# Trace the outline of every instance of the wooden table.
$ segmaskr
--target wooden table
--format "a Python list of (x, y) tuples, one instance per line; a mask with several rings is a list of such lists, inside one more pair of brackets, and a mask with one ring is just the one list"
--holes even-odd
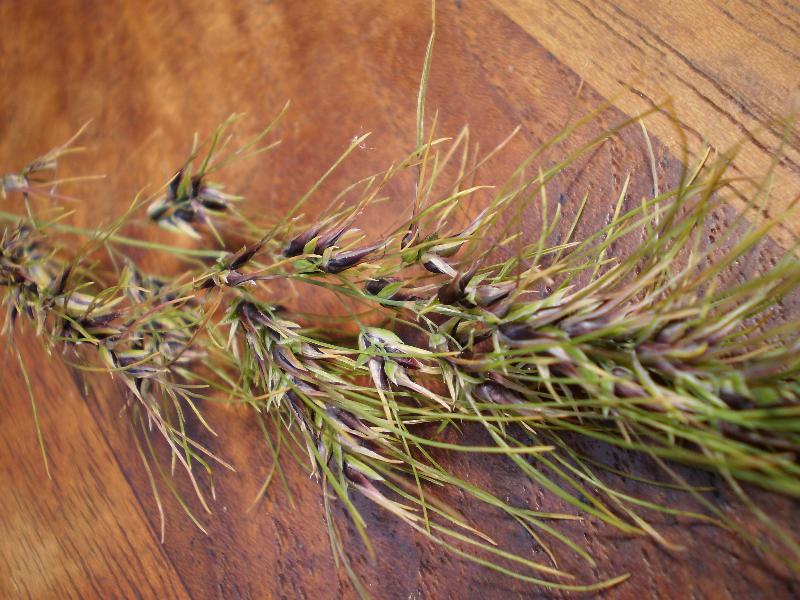
[[(293, 105), (281, 130), (282, 150), (268, 157), (232, 168), (223, 178), (230, 188), (249, 196), (248, 212), (282, 211), (295, 200), (357, 134), (373, 131), (368, 143), (334, 178), (334, 186), (384, 166), (412, 147), (416, 89), (429, 26), (429, 4), (415, 0), (388, 2), (349, 0), (207, 2), (8, 0), (0, 3), (0, 171), (8, 171), (67, 138), (89, 118), (88, 155), (72, 160), (66, 171), (107, 173), (107, 179), (82, 188), (74, 222), (93, 226), (119, 214), (140, 186), (161, 184), (184, 158), (194, 132), (206, 133), (232, 112), (248, 112), (240, 130), (245, 136), (269, 120), (289, 98)], [(286, 464), (291, 497), (278, 485), (251, 512), (246, 512), (270, 463), (255, 425), (236, 409), (207, 408), (221, 440), (205, 440), (239, 468), (236, 473), (220, 473), (206, 537), (166, 497), (167, 537), (161, 545), (158, 512), (124, 414), (124, 393), (102, 377), (81, 377), (58, 356), (47, 356), (31, 333), (19, 332), (14, 341), (28, 363), (54, 479), (45, 477), (25, 385), (12, 354), (3, 360), (0, 382), (0, 598), (334, 598), (355, 596), (344, 574), (334, 569), (323, 522), (318, 485), (290, 460)], [(762, 173), (783, 134), (778, 119), (798, 103), (800, 72), (800, 7), (784, 0), (681, 0), (674, 2), (563, 0), (441, 0), (429, 98), (443, 132), (454, 133), (466, 122), (483, 149), (498, 143), (519, 123), (523, 130), (502, 156), (505, 169), (563, 125), (573, 110), (581, 113), (609, 98), (615, 107), (596, 126), (606, 127), (671, 95), (690, 151), (706, 140), (720, 149), (745, 140), (734, 169), (745, 174)], [(604, 594), (609, 598), (797, 598), (800, 588), (792, 577), (729, 534), (708, 526), (679, 524), (661, 518), (660, 531), (686, 550), (668, 553), (648, 540), (627, 538), (589, 521), (574, 529), (599, 562), (588, 578), (631, 572), (631, 581)], [(460, 561), (413, 535), (386, 514), (365, 507), (378, 556), (371, 562), (341, 516), (354, 565), (376, 598), (553, 598), (565, 595), (538, 590)], [(579, 189), (591, 189), (594, 219), (605, 218), (622, 179), (631, 172), (635, 193), (644, 194), (652, 184), (641, 131), (633, 130), (603, 148), (564, 191), (568, 202)], [(558, 504), (500, 461), (460, 459), (456, 467), (524, 502), (557, 508)], [(674, 177), (683, 142), (666, 111), (648, 122), (662, 179)], [(800, 188), (800, 142), (796, 130), (787, 136), (786, 156), (776, 170), (774, 210), (780, 210)], [(468, 505), (463, 508), (520, 552), (530, 552), (530, 540), (507, 529), (504, 520)], [(800, 533), (797, 502), (756, 492), (759, 501), (788, 528)], [(609, 462), (644, 473), (655, 470), (646, 461), (603, 448), (586, 449)], [(670, 505), (686, 502), (680, 494), (620, 481), (626, 490)], [(775, 239), (784, 245), (797, 234), (800, 221), (788, 220)], [(716, 499), (733, 514), (746, 513), (724, 492)], [(713, 482), (711, 475), (684, 471), (693, 482)], [(397, 188), (397, 203), (412, 189)], [(132, 253), (156, 269), (153, 258)], [(324, 196), (308, 212), (324, 209)], [(720, 228), (731, 214), (717, 214)]]

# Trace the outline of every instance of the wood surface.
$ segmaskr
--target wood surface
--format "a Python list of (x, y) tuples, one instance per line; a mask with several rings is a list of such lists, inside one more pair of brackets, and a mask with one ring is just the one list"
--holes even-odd
[[(161, 185), (185, 156), (194, 132), (206, 133), (232, 112), (247, 112), (240, 134), (254, 133), (290, 99), (293, 103), (281, 130), (281, 151), (229, 170), (222, 178), (232, 190), (246, 195), (252, 215), (284, 210), (320, 175), (355, 135), (372, 130), (374, 136), (332, 179), (330, 189), (389, 164), (412, 145), (416, 90), (429, 24), (429, 3), (354, 0), (195, 2), (5, 0), (0, 6), (0, 171), (7, 171), (68, 138), (81, 124), (93, 118), (85, 139), (91, 151), (67, 165), (65, 173), (105, 173), (106, 179), (81, 188), (74, 221), (93, 226), (119, 214), (140, 187)], [(166, 540), (160, 544), (159, 515), (124, 414), (125, 394), (103, 377), (81, 377), (57, 355), (47, 356), (31, 332), (18, 331), (15, 340), (28, 364), (54, 478), (48, 479), (39, 453), (27, 390), (12, 353), (0, 367), (0, 598), (355, 598), (346, 576), (335, 568), (328, 547), (318, 486), (293, 461), (285, 461), (290, 494), (278, 485), (252, 511), (246, 512), (271, 463), (255, 425), (236, 409), (210, 405), (206, 410), (220, 438), (196, 434), (237, 467), (237, 473), (218, 472), (214, 515), (204, 515), (205, 535), (165, 496)], [(428, 105), (438, 110), (439, 131), (453, 133), (469, 122), (473, 139), (489, 149), (520, 123), (522, 131), (485, 175), (491, 181), (577, 114), (610, 99), (615, 107), (592, 126), (598, 131), (670, 94), (693, 151), (704, 138), (721, 148), (746, 140), (735, 168), (752, 175), (764, 170), (781, 135), (778, 121), (791, 107), (800, 75), (800, 12), (795, 4), (778, 0), (685, 1), (676, 3), (509, 0), (457, 0), (438, 3), (438, 28)], [(791, 598), (800, 595), (795, 578), (731, 535), (712, 527), (655, 518), (665, 536), (686, 549), (670, 553), (647, 539), (631, 539), (590, 521), (566, 530), (594, 553), (598, 567), (584, 571), (585, 579), (631, 573), (630, 581), (602, 595), (608, 598)], [(534, 588), (457, 560), (415, 536), (389, 516), (364, 505), (377, 558), (370, 560), (342, 512), (340, 521), (355, 568), (376, 598), (561, 598), (567, 595)], [(572, 209), (584, 190), (592, 190), (589, 225), (604, 223), (626, 174), (632, 175), (631, 197), (641, 198), (652, 184), (642, 132), (632, 129), (565, 174), (559, 189)], [(455, 469), (525, 505), (558, 511), (560, 504), (520, 477), (503, 460), (443, 456)], [(668, 118), (649, 121), (661, 181), (675, 180), (683, 146)], [(479, 506), (455, 498), (468, 515), (519, 552), (536, 552), (530, 540)], [(798, 188), (798, 136), (788, 135), (786, 157), (777, 169), (775, 211), (784, 208)], [(575, 440), (588, 454), (631, 472), (652, 476), (655, 467), (640, 458)], [(755, 497), (789, 530), (800, 533), (798, 503), (754, 490)], [(619, 479), (626, 492), (673, 505), (688, 503), (682, 495)], [(747, 512), (726, 492), (715, 500), (748, 528)], [(410, 181), (394, 189), (393, 207), (407, 210), (412, 188)], [(776, 242), (794, 240), (800, 221), (789, 217)], [(734, 211), (720, 210), (711, 229), (727, 227)], [(712, 475), (681, 470), (693, 483), (714, 483)], [(148, 255), (131, 253), (153, 268), (167, 268)], [(326, 310), (324, 302), (303, 298), (305, 309)], [(309, 205), (310, 214), (325, 208), (324, 193)], [(387, 215), (375, 214), (365, 226), (380, 227)], [(561, 567), (579, 568), (576, 558), (565, 555)], [(764, 263), (744, 264), (741, 279)], [(159, 234), (134, 228), (132, 234), (158, 238)]]
[[(742, 144), (733, 168), (739, 176), (757, 176), (768, 170), (776, 149), (786, 140), (785, 155), (774, 171), (774, 199), (767, 212), (784, 210), (797, 196), (800, 185), (800, 140), (796, 130), (787, 133), (784, 118), (800, 109), (800, 3), (781, 0), (679, 0), (667, 2), (620, 0), (613, 2), (510, 0), (491, 0), (494, 5), (598, 91), (628, 114), (637, 114), (671, 98), (673, 114), (666, 110), (647, 122), (649, 127), (676, 157), (682, 155), (684, 144), (695, 153), (705, 142), (720, 150)], [(785, 245), (792, 244), (800, 228), (800, 219), (790, 215), (775, 237)], [(751, 186), (741, 184), (733, 201), (741, 210)], [(679, 132), (671, 120), (676, 117), (682, 124)]]

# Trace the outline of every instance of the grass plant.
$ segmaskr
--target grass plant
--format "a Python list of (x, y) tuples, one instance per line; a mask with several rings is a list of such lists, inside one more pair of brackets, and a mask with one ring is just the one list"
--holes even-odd
[[(247, 203), (212, 180), (230, 162), (274, 150), (275, 120), (259, 135), (233, 150), (234, 116), (202, 143), (196, 139), (188, 159), (155, 197), (137, 196), (117, 221), (95, 231), (67, 224), (68, 212), (58, 209), (59, 190), (71, 182), (55, 178), (56, 163), (75, 150), (74, 139), (1, 180), (3, 200), (20, 194), (25, 210), (0, 215), (9, 224), (0, 240), (0, 284), (6, 309), (3, 332), (11, 337), (20, 319), (36, 332), (49, 352), (63, 352), (74, 368), (105, 372), (123, 384), (138, 445), (163, 516), (158, 489), (169, 489), (200, 528), (204, 527), (170, 477), (178, 467), (189, 477), (202, 509), (211, 511), (204, 490), (213, 490), (212, 465), (232, 466), (187, 434), (189, 420), (214, 431), (202, 414), (204, 402), (232, 402), (249, 408), (276, 460), (259, 497), (280, 472), (279, 456), (303, 460), (320, 484), (333, 553), (364, 595), (333, 517), (333, 502), (345, 507), (369, 550), (367, 523), (354, 496), (372, 501), (442, 548), (475, 563), (541, 586), (571, 590), (597, 590), (620, 583), (627, 575), (587, 583), (558, 568), (558, 555), (571, 551), (594, 567), (593, 555), (560, 530), (561, 521), (588, 518), (672, 546), (647, 519), (654, 513), (678, 514), (728, 527), (800, 570), (798, 543), (752, 503), (741, 483), (800, 498), (800, 337), (797, 317), (781, 313), (780, 304), (797, 292), (800, 272), (794, 248), (787, 249), (772, 268), (741, 283), (726, 284), (726, 275), (757, 250), (785, 214), (751, 224), (744, 215), (712, 242), (704, 233), (713, 212), (724, 204), (734, 152), (707, 153), (686, 166), (676, 187), (655, 193), (631, 208), (624, 184), (608, 222), (579, 238), (588, 195), (565, 223), (561, 204), (548, 196), (549, 185), (568, 167), (648, 115), (629, 119), (554, 160), (559, 144), (596, 119), (605, 107), (577, 119), (522, 161), (498, 188), (475, 184), (481, 168), (501, 147), (481, 157), (471, 147), (467, 128), (452, 138), (443, 137), (423, 119), (431, 40), (420, 87), (415, 147), (392, 165), (343, 189), (320, 216), (303, 215), (305, 203), (366, 138), (358, 137), (295, 205), (275, 222), (257, 223), (247, 217)], [(608, 467), (586, 458), (568, 442), (577, 435), (645, 454), (664, 466), (665, 483), (697, 498), (698, 511), (690, 512), (632, 497), (607, 483)], [(456, 452), (501, 455), (527, 477), (570, 507), (569, 513), (542, 512), (515, 504), (453, 473), (441, 456)], [(439, 489), (455, 489), (505, 514), (546, 551), (544, 561), (514, 554), (440, 497)], [(767, 543), (744, 530), (668, 467), (673, 461), (718, 473), (773, 534)], [(376, 238), (357, 228), (363, 213), (383, 201), (394, 178), (413, 176), (416, 192), (409, 214)], [(324, 290), (343, 301), (349, 325), (293, 310), (279, 281), (296, 290)], [(144, 213), (151, 222), (196, 240), (193, 248), (157, 244), (121, 234), (127, 223)], [(125, 255), (130, 246), (182, 259), (182, 271), (169, 279), (147, 274)], [(538, 210), (539, 233), (525, 236), (517, 216)], [(482, 428), (487, 444), (457, 443), (464, 427)], [(624, 256), (614, 252), (621, 239), (644, 232), (643, 242)], [(769, 172), (751, 196), (756, 209), (769, 197)], [(169, 447), (171, 465), (160, 462), (150, 434), (155, 433)], [(473, 218), (460, 216), (472, 197), (488, 199)]]

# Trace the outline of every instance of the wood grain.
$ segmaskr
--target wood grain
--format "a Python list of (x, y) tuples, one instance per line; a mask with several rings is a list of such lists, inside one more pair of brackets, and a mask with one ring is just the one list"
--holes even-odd
[[(800, 185), (800, 139), (796, 129), (787, 132), (784, 119), (800, 109), (800, 19), (796, 4), (776, 1), (724, 0), (656, 2), (632, 0), (598, 1), (572, 0), (553, 2), (533, 0), (491, 0), (493, 4), (624, 112), (632, 116), (670, 99), (675, 115), (660, 114), (648, 121), (648, 126), (676, 156), (681, 156), (685, 145), (695, 154), (705, 142), (721, 152), (742, 143), (733, 166), (738, 175), (752, 177), (763, 175), (769, 167), (776, 151), (785, 141), (784, 158), (775, 168), (773, 198), (768, 210), (778, 214), (796, 199)], [(800, 218), (792, 214), (775, 237), (786, 246), (791, 245), (800, 231)], [(752, 187), (741, 183), (732, 201), (741, 210)], [(682, 128), (678, 132), (671, 118), (676, 118)]]
[[(89, 154), (68, 164), (66, 173), (107, 173), (106, 180), (81, 188), (74, 221), (94, 225), (115, 216), (141, 186), (161, 184), (186, 155), (193, 131), (208, 132), (231, 112), (247, 112), (240, 135), (253, 133), (290, 98), (293, 104), (281, 130), (282, 150), (254, 163), (238, 165), (222, 177), (231, 190), (247, 195), (250, 214), (286, 210), (359, 132), (375, 133), (307, 208), (311, 214), (325, 207), (326, 191), (385, 166), (413, 144), (415, 93), (429, 27), (426, 1), (194, 2), (117, 1), (102, 3), (14, 0), (0, 3), (0, 166), (10, 169), (63, 140), (90, 117)], [(174, 502), (166, 501), (166, 543), (159, 544), (159, 520), (147, 479), (123, 414), (124, 394), (109, 380), (90, 376), (85, 384), (55, 358), (45, 357), (27, 332), (18, 338), (32, 367), (55, 481), (45, 480), (24, 385), (13, 359), (3, 366), (0, 396), (8, 408), (0, 419), (0, 535), (0, 595), (15, 597), (339, 598), (356, 596), (343, 573), (335, 569), (328, 548), (318, 487), (297, 464), (286, 460), (289, 494), (278, 485), (252, 512), (246, 511), (271, 463), (254, 424), (236, 409), (210, 405), (206, 411), (220, 439), (198, 430), (197, 436), (237, 466), (237, 473), (218, 472), (214, 515), (203, 517), (209, 536), (194, 528)], [(784, 113), (780, 103), (797, 82), (797, 17), (788, 4), (696, 1), (675, 12), (629, 3), (464, 2), (439, 1), (439, 28), (429, 95), (442, 132), (455, 133), (466, 122), (483, 149), (496, 144), (520, 123), (523, 131), (483, 175), (491, 182), (563, 125), (572, 111), (588, 111), (627, 84), (661, 84), (673, 94), (683, 123), (722, 147), (745, 134), (774, 145), (774, 118)], [(632, 572), (632, 580), (604, 595), (609, 598), (742, 597), (796, 597), (799, 592), (793, 578), (724, 531), (660, 519), (661, 531), (687, 550), (669, 553), (647, 540), (625, 538), (593, 522), (572, 528), (567, 534), (591, 548), (600, 566), (584, 571), (585, 579)], [(565, 595), (534, 589), (459, 561), (414, 536), (387, 515), (364, 506), (377, 557), (371, 562), (344, 518), (340, 519), (354, 565), (376, 598), (557, 598)], [(585, 189), (591, 191), (586, 231), (605, 221), (626, 175), (632, 174), (631, 201), (636, 203), (652, 185), (644, 140), (632, 129), (565, 173), (554, 189), (571, 212)], [(500, 460), (442, 456), (455, 469), (524, 505), (549, 510), (565, 509)], [(465, 512), (517, 551), (537, 555), (530, 541), (496, 515), (455, 497)], [(677, 146), (668, 127), (653, 126), (659, 178), (668, 182), (677, 176)], [(653, 464), (622, 452), (575, 441), (589, 455), (640, 474), (653, 474)], [(380, 232), (389, 218), (409, 208), (411, 181), (392, 187), (393, 211), (368, 215), (362, 226)], [(790, 529), (800, 533), (800, 516), (796, 502), (757, 492), (758, 499)], [(619, 480), (625, 491), (674, 506), (688, 501), (678, 494)], [(608, 127), (644, 105), (615, 97), (616, 106), (582, 135)], [(748, 140), (748, 161), (741, 169), (762, 169), (767, 151)], [(725, 493), (716, 499), (734, 515), (747, 514)], [(157, 270), (171, 267), (142, 252), (131, 255)], [(332, 303), (304, 298), (304, 309), (331, 310)], [(714, 227), (727, 227), (735, 213), (720, 209)], [(681, 471), (696, 484), (714, 482), (708, 474)], [(779, 175), (790, 185), (797, 173), (788, 161)], [(762, 258), (742, 267), (741, 279), (765, 264)], [(131, 234), (158, 238), (158, 232), (135, 225)], [(564, 555), (562, 568), (580, 568), (575, 557)], [(729, 69), (738, 59), (746, 76)], [(536, 218), (530, 215), (525, 228), (536, 230)], [(190, 497), (189, 485), (179, 478), (179, 487)], [(589, 84), (576, 97), (582, 78)], [(658, 99), (656, 86), (645, 95)]]
[(48, 479), (39, 449), (26, 385), (13, 355), (3, 354), (6, 360), (0, 385), (4, 408), (0, 417), (0, 451), (3, 456), (0, 483), (0, 597), (55, 598), (110, 598), (155, 597), (188, 598), (182, 582), (168, 560), (111, 450), (65, 366), (58, 360), (48, 360), (35, 340), (25, 336), (18, 345), (26, 362), (38, 410), (43, 417), (41, 422), (53, 479)]

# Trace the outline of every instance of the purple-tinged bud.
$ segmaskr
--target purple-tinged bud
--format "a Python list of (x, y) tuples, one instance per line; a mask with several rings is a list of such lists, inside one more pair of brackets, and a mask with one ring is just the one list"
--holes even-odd
[(513, 342), (517, 342), (538, 341), (542, 339), (541, 334), (536, 329), (525, 323), (508, 323), (500, 325), (499, 330), (503, 337)]
[(397, 280), (382, 278), (378, 279), (371, 279), (366, 283), (365, 288), (368, 293), (372, 295), (378, 295), (384, 288)]
[(455, 277), (456, 273), (452, 266), (439, 256), (427, 253), (424, 257), (423, 267), (430, 272), (437, 274), (443, 274)]
[[(365, 287), (366, 291), (372, 295), (377, 295), (387, 286), (400, 280), (396, 279), (378, 278), (380, 279), (369, 279)], [(421, 296), (410, 291), (406, 291), (402, 287), (391, 294), (387, 299), (390, 300), (403, 302), (420, 300)]]
[(27, 190), (29, 186), (27, 179), (23, 176), (18, 174), (9, 174), (2, 177), (2, 190), (4, 197), (8, 192), (22, 191)]
[(457, 304), (466, 298), (466, 294), (464, 292), (465, 286), (462, 282), (460, 277), (457, 277), (446, 284), (440, 287), (437, 293), (437, 297), (442, 304), (449, 305)]
[(229, 209), (233, 201), (238, 199), (237, 197), (226, 193), (214, 185), (202, 184), (196, 192), (196, 200), (205, 208), (209, 210), (221, 212), (225, 211)]
[(61, 273), (56, 279), (53, 283), (52, 289), (52, 293), (54, 296), (58, 296), (62, 294), (65, 290), (67, 281), (71, 273), (73, 267), (70, 263)]
[(621, 398), (637, 398), (646, 397), (647, 395), (644, 389), (637, 383), (630, 380), (630, 373), (623, 369), (617, 367), (617, 368), (612, 369), (612, 374), (625, 381), (614, 381), (614, 395)]
[(369, 481), (361, 472), (352, 467), (347, 463), (343, 463), (343, 473), (347, 479), (357, 487), (366, 489), (373, 488), (372, 484)]
[(348, 223), (340, 226), (330, 229), (320, 234), (319, 235), (315, 248), (315, 253), (320, 255), (328, 248), (334, 245), (345, 232), (348, 228)]
[(375, 245), (350, 251), (342, 252), (335, 255), (325, 263), (319, 267), (324, 272), (333, 274), (342, 272), (357, 265), (367, 256), (382, 246), (382, 244)]
[(444, 304), (452, 305), (458, 303), (465, 303), (466, 297), (465, 289), (475, 273), (477, 268), (473, 267), (464, 273), (457, 273), (450, 282), (440, 287), (437, 294), (440, 301)]
[(476, 385), (475, 392), (478, 398), (486, 402), (502, 405), (509, 405), (522, 403), (525, 400), (515, 392), (505, 387), (494, 382), (489, 381)]
[(228, 268), (234, 270), (246, 264), (261, 250), (262, 246), (261, 242), (257, 242), (247, 246), (243, 247), (236, 253), (230, 257), (229, 261)]
[(389, 388), (389, 383), (384, 370), (384, 359), (379, 357), (371, 357), (368, 362), (369, 371), (373, 382), (377, 389), (388, 390)]
[(280, 369), (297, 377), (308, 376), (308, 371), (289, 349), (279, 345), (274, 345), (272, 349), (272, 357), (275, 363)]
[(169, 199), (172, 200), (176, 199), (181, 182), (183, 178), (183, 170), (179, 170), (172, 179), (168, 185)]
[(411, 224), (409, 228), (406, 233), (401, 240), (400, 248), (403, 249), (407, 248), (416, 238), (418, 230), (417, 224)]
[(255, 281), (252, 279), (256, 276), (243, 274), (236, 271), (230, 271), (225, 277), (225, 282), (228, 286), (234, 287), (248, 283), (252, 285), (256, 285)]
[(258, 326), (262, 326), (270, 328), (272, 324), (272, 320), (254, 304), (250, 302), (245, 301), (240, 303), (236, 309), (243, 323), (249, 328), (254, 330)]
[(600, 329), (606, 325), (602, 320), (584, 320), (582, 321), (573, 322), (563, 326), (563, 330), (570, 336), (578, 337), (578, 336), (590, 334)]
[(509, 282), (497, 285), (488, 285), (478, 286), (475, 293), (475, 300), (478, 306), (484, 307), (488, 307), (509, 295), (516, 287), (516, 283), (512, 282)]
[(318, 234), (321, 229), (321, 225), (317, 225), (300, 234), (291, 240), (283, 250), (283, 254), (286, 258), (301, 255), (306, 245), (310, 241)]

